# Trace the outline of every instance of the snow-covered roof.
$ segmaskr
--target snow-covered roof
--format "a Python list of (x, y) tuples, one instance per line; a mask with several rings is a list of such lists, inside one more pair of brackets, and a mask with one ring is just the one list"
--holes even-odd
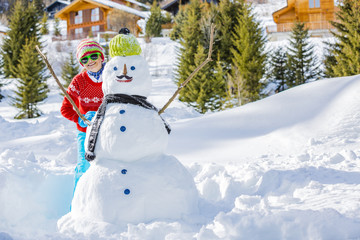
[[(105, 5), (109, 6), (109, 7), (124, 11), (135, 15), (145, 19), (146, 17), (147, 19), (150, 14), (150, 12), (146, 12), (137, 10), (133, 8), (108, 0), (92, 0), (92, 1)], [(127, 1), (131, 2), (134, 0), (128, 0)], [(135, 0), (134, 2), (136, 2)]]
[(69, 1), (57, 0), (51, 3), (51, 4), (44, 8), (46, 9), (50, 7), (56, 3), (61, 3), (65, 5), (69, 5), (71, 3)]
[(68, 1), (57, 0), (57, 2), (58, 2), (68, 5), (71, 3)]
[(138, 2), (134, 0), (124, 0), (126, 1), (134, 4), (145, 8), (148, 9), (152, 8), (151, 7), (145, 4)]

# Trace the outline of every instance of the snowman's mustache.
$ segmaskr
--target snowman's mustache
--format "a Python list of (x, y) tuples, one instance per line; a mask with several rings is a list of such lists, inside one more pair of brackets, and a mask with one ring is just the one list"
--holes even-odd
[(128, 80), (132, 79), (133, 78), (127, 75), (121, 75), (119, 76), (115, 76), (120, 79), (125, 78)]

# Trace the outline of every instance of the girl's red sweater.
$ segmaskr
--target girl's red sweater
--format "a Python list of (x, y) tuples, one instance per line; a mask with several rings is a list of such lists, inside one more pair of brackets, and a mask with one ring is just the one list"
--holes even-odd
[[(75, 103), (79, 110), (84, 115), (89, 111), (97, 111), (103, 100), (102, 82), (96, 83), (90, 79), (86, 71), (78, 74), (74, 77), (67, 90), (67, 92)], [(73, 108), (69, 100), (65, 96), (60, 110), (62, 115), (66, 118), (76, 123), (78, 131), (86, 132), (86, 128), (82, 128), (78, 123), (78, 116), (76, 112)]]

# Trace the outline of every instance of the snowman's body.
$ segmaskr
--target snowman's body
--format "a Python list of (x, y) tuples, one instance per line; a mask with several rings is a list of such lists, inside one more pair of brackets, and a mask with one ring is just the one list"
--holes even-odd
[(97, 160), (102, 161), (101, 159), (114, 159), (118, 161), (133, 161), (148, 156), (164, 152), (168, 139), (168, 134), (161, 119), (156, 111), (130, 104), (121, 104), (111, 103), (107, 106), (104, 119), (101, 125), (95, 150)]
[(157, 155), (137, 160), (134, 162), (117, 162), (110, 160), (103, 161), (95, 164), (92, 164), (88, 171), (81, 179), (81, 187), (77, 188), (72, 204), (72, 213), (77, 216), (81, 216), (99, 223), (99, 221), (113, 224), (123, 226), (129, 223), (137, 224), (143, 222), (147, 223), (156, 220), (180, 219), (187, 215), (195, 213), (196, 209), (196, 191), (191, 176), (175, 157), (163, 155)]
[[(157, 111), (137, 105), (126, 103), (109, 103), (106, 107), (104, 117), (98, 132), (94, 153), (96, 157), (88, 171), (79, 180), (72, 203), (72, 211), (59, 220), (59, 229), (71, 226), (79, 232), (85, 232), (88, 226), (81, 229), (76, 223), (87, 219), (86, 224), (97, 223), (101, 222), (118, 225), (146, 222), (154, 220), (161, 220), (178, 219), (197, 212), (197, 191), (192, 177), (182, 164), (174, 157), (163, 154), (168, 142), (168, 133), (164, 123)], [(132, 56), (128, 57), (114, 57), (105, 67), (103, 77), (103, 87), (104, 95), (122, 93), (120, 94), (148, 96), (151, 88), (150, 75), (146, 61), (140, 56)], [(88, 152), (88, 142), (93, 126), (87, 128), (87, 137), (85, 143), (85, 148)]]

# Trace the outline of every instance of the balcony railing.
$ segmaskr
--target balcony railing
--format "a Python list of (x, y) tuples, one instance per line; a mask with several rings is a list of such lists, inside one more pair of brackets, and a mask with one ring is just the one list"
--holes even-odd
[[(334, 28), (329, 21), (318, 21), (316, 22), (305, 22), (305, 28), (307, 28), (310, 30), (323, 30), (334, 29)], [(267, 33), (284, 32), (289, 32), (292, 30), (294, 23), (282, 23), (284, 24), (280, 24), (268, 26), (267, 27), (266, 29)]]

